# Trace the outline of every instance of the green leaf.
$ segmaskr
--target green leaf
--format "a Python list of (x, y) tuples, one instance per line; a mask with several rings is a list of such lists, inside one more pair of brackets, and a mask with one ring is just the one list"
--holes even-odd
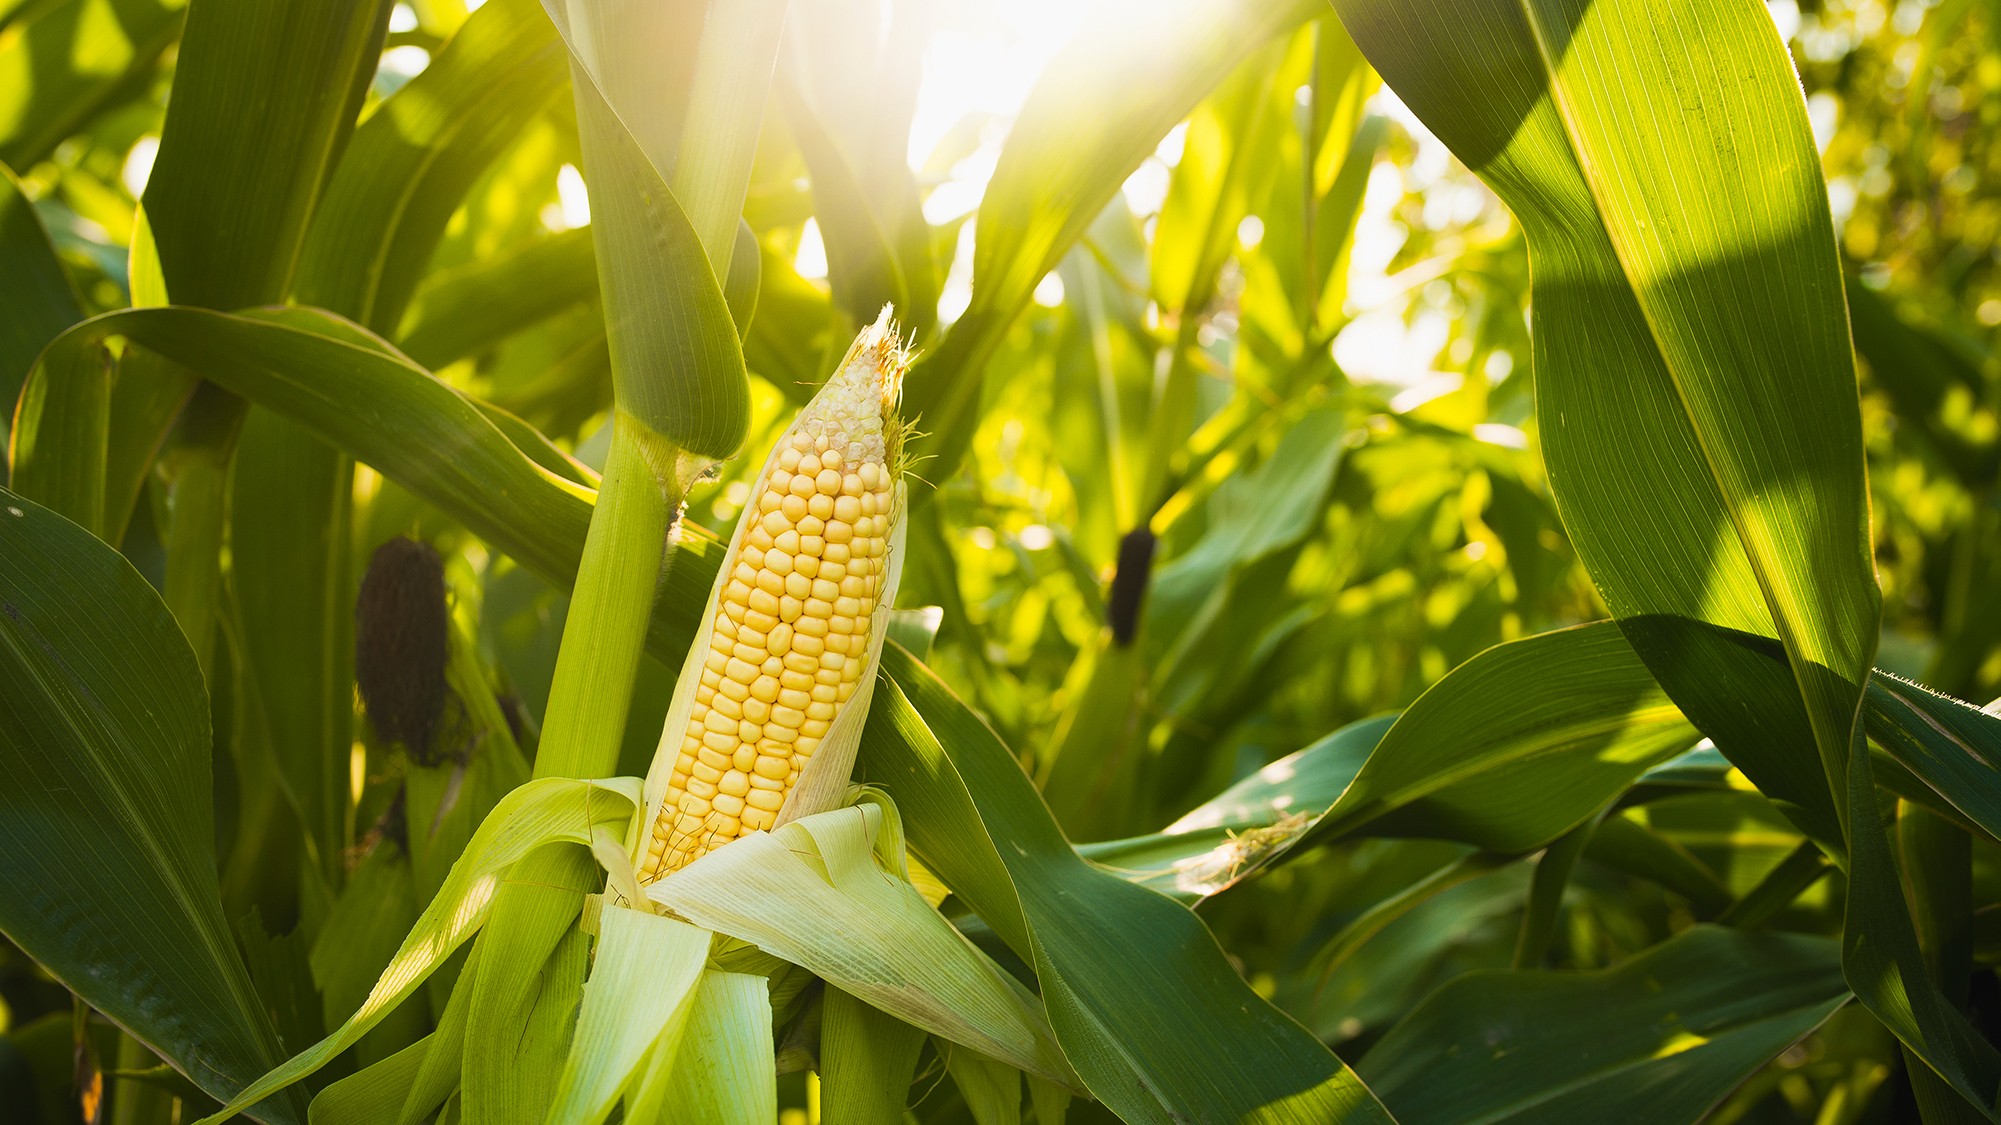
[[(484, 923), (507, 870), (535, 850), (552, 843), (588, 843), (594, 826), (629, 822), (639, 796), (635, 778), (593, 782), (567, 778), (541, 778), (526, 783), (508, 795), (481, 826), (436, 897), (426, 907), (362, 1005), (349, 1020), (325, 1038), (261, 1077), (200, 1125), (214, 1125), (236, 1115), (255, 1100), (288, 1087), (320, 1069), (363, 1036), (406, 998)], [(481, 977), (496, 971), (490, 963)]]
[(862, 1125), (899, 1119), (907, 1103), (915, 1067), (926, 1038), (922, 1030), (887, 1013), (834, 986), (825, 988), (820, 1025), (818, 1068), (821, 1084), (821, 1116), (830, 1125)]
[(1586, 820), (1642, 773), (1687, 749), (1700, 737), (1655, 682), (1614, 625), (1599, 623), (1539, 635), (1494, 647), (1462, 665), (1419, 698), (1390, 729), (1349, 787), (1307, 835), (1308, 841), (1338, 837), (1366, 825), (1374, 833), (1445, 837), (1504, 854), (1524, 853), (1545, 845)]
[(1897, 761), (1910, 769), (1944, 800), (1995, 839), (2001, 835), (2001, 717), (1879, 670), (1869, 682), (1864, 717), (1868, 734)]
[(8, 24), (6, 40), (0, 42), (0, 162), (24, 171), (48, 156), (61, 141), (86, 127), (90, 120), (122, 98), (129, 98), (144, 89), (143, 78), (179, 32), (186, 0), (67, 0), (34, 6), (26, 20)]
[(1034, 967), (1051, 1025), (1072, 1064), (1091, 1092), (1124, 1120), (1147, 1123), (1173, 1120), (1286, 1122), (1387, 1121), (1389, 1116), (1347, 1068), (1306, 1031), (1249, 989), (1197, 918), (1170, 900), (1089, 865), (1069, 847), (1011, 752), (934, 674), (898, 648), (888, 647), (882, 660), (891, 680), (878, 684), (857, 772), (896, 796), (912, 853)]
[(648, 886), (649, 897), (699, 925), (744, 941), (803, 968), (902, 1020), (1055, 1081), (1068, 1081), (1068, 1070), (1032, 995), (961, 935), (903, 877), (902, 832), (894, 808), (877, 795), (851, 807), (808, 815), (763, 834), (751, 834)]
[(708, 952), (711, 934), (692, 925), (643, 910), (607, 905), (601, 914), (595, 962), (585, 986), (575, 1034), (548, 1119), (555, 1121), (597, 1122), (603, 1120), (622, 1093), (636, 1085), (642, 1068), (660, 1044), (671, 1054), (680, 1043)]
[(1587, 972), (1495, 971), (1466, 974), (1446, 984), (1390, 1031), (1356, 1067), (1402, 1122), (1698, 1121), (1742, 1080), (1820, 1024), (1847, 999), (1833, 942), (1803, 935), (1753, 934), (1699, 926), (1610, 969)]
[(581, 228), (539, 238), (490, 260), (478, 261), (428, 277), (415, 295), (397, 338), (403, 351), (425, 367), (437, 369), (486, 350), (513, 333), (531, 327), (565, 309), (597, 299), (597, 275), (589, 228)]
[[(0, 305), (9, 311), (0, 321), (0, 403), (10, 407), (19, 399), (22, 385), (37, 353), (61, 332), (82, 318), (78, 297), (33, 206), (10, 170), (0, 165)], [(0, 433), (0, 458), (6, 458), (10, 434)]]
[[(647, 66), (629, 55), (648, 39), (641, 31), (672, 35), (664, 6), (645, 20), (636, 8), (611, 19), (597, 4), (581, 4), (574, 23), (565, 5), (543, 1), (569, 47), (586, 175), (591, 187), (593, 237), (610, 347), (615, 395), (621, 410), (692, 455), (718, 460), (736, 453), (749, 424), (749, 392), (741, 345), (720, 281), (699, 234), (668, 183), (658, 135), (659, 106), (634, 100), (639, 92), (623, 85), (650, 81)], [(725, 244), (734, 247), (735, 223), (730, 222)]]
[(144, 204), (172, 302), (228, 309), (278, 301), (288, 289), (313, 210), (347, 140), (381, 49), (391, 4), (383, 0), (307, 0), (274, 6), (258, 0), (194, 0), (177, 56), (174, 86)]
[[(249, 980), (222, 910), (214, 860), (207, 693), (187, 642), (155, 593), (121, 556), (73, 524), (19, 496), (0, 490), (0, 681), (0, 764), (14, 781), (0, 790), (0, 831), (10, 863), (9, 893), (0, 899), (0, 931), (69, 988), (167, 1058), (201, 1088), (223, 1098), (237, 1094), (280, 1057), (275, 1032)], [(269, 1121), (300, 1121), (304, 1102), (289, 1094), (258, 1108)]]
[[(660, 1120), (713, 1122), (719, 1125), (763, 1125), (778, 1118), (771, 998), (768, 983), (763, 976), (708, 970), (703, 973), (689, 1013), (684, 1035), (661, 1085)], [(629, 1112), (627, 1120), (647, 1120), (643, 1099)]]
[(544, 111), (566, 81), (568, 56), (534, 0), (496, 0), (473, 14), (418, 75), (379, 106), (355, 132), (317, 210), (302, 253), (295, 290), (297, 300), (339, 313), (382, 334), (395, 330), (450, 217), (473, 182)]

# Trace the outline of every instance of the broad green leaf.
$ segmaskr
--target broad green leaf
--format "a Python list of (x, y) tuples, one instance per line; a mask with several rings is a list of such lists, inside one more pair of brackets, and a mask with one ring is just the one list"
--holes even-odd
[[(673, 35), (666, 5), (650, 13), (580, 1), (575, 12), (555, 0), (543, 2), (569, 46), (587, 179), (591, 186), (593, 238), (610, 348), (615, 396), (622, 411), (692, 455), (717, 461), (736, 453), (749, 423), (749, 396), (741, 343), (702, 237), (668, 183), (674, 168), (657, 152), (661, 143), (655, 118), (679, 116), (635, 99), (630, 83), (652, 81), (647, 65), (631, 55), (657, 36)], [(735, 221), (730, 222), (726, 245), (734, 245)]]
[(926, 1038), (923, 1031), (834, 986), (825, 988), (820, 1025), (818, 1072), (821, 1083), (821, 1116), (828, 1125), (865, 1125), (900, 1118), (908, 1101), (914, 1070)]
[(1021, 1125), (1022, 1073), (1014, 1068), (969, 1050), (954, 1048), (944, 1052), (947, 1071), (959, 1089), (977, 1125)]
[(174, 303), (229, 309), (277, 301), (286, 294), (317, 202), (347, 140), (380, 51), (391, 5), (383, 0), (305, 0), (276, 6), (256, 0), (193, 0), (179, 47), (173, 93), (143, 202), (170, 296)]
[(2001, 717), (1878, 670), (1869, 683), (1864, 712), (1867, 733), (1897, 761), (1911, 770), (1944, 800), (1992, 837), (2001, 838), (2001, 776), (1996, 763), (2001, 761)]
[(1343, 1064), (1302, 1028), (1256, 995), (1229, 964), (1201, 922), (1175, 902), (1090, 866), (1070, 848), (1010, 751), (931, 672), (898, 648), (886, 648), (882, 664), (891, 677), (876, 690), (858, 772), (896, 797), (912, 852), (1035, 970), (1049, 1020), (1069, 1060), (1090, 1091), (1123, 1119), (1142, 1123), (1174, 1120), (1283, 1122), (1388, 1121), (1386, 1112)]
[[(778, 1118), (776, 1075), (773, 1051), (773, 1012), (769, 985), (763, 976), (710, 969), (703, 973), (687, 1019), (685, 1034), (661, 1085), (661, 1120), (714, 1122), (718, 1125), (763, 1125)], [(643, 1102), (628, 1115), (628, 1120), (646, 1120)]]
[(696, 926), (642, 910), (607, 905), (600, 917), (597, 950), (577, 1020), (577, 1028), (549, 1118), (554, 1121), (593, 1123), (603, 1120), (624, 1091), (636, 1086), (643, 1067), (660, 1043), (671, 1053), (680, 1044), (712, 936)]
[(962, 936), (898, 873), (903, 863), (900, 832), (892, 806), (869, 800), (849, 808), (813, 814), (717, 850), (647, 888), (651, 898), (701, 926), (740, 939), (806, 969), (896, 1017), (1056, 1081), (1067, 1080), (1067, 1068), (1031, 995)]
[(141, 81), (179, 32), (186, 0), (63, 0), (59, 3), (34, 5), (22, 22), (10, 24), (0, 45), (0, 162), (23, 171), (48, 156), (62, 140), (79, 131), (122, 96), (129, 98), (144, 87)]
[[(214, 860), (208, 698), (193, 655), (159, 598), (121, 556), (73, 524), (13, 493), (0, 491), (0, 682), (0, 762), (14, 782), (0, 789), (0, 824), (10, 865), (8, 894), (0, 898), (0, 931), (83, 999), (159, 1052), (204, 1090), (233, 1097), (280, 1058), (275, 1031), (248, 977), (223, 914)], [(268, 1121), (302, 1120), (303, 1100), (286, 1094), (258, 1108)]]
[[(1880, 607), (1869, 534), (1853, 357), (1827, 199), (1798, 81), (1762, 6), (1743, 0), (1680, 4), (1634, 0), (1390, 4), (1375, 0), (1336, 0), (1348, 29), (1404, 101), (1508, 203), (1525, 229), (1532, 263), (1536, 397), (1549, 476), (1568, 532), (1613, 613), (1681, 710), (1828, 851), (1850, 853), (1844, 960), (1857, 997), (1973, 1106), (1990, 1116), (2001, 1084), (2001, 1056), (1975, 1034), (1930, 984), (1876, 811), (1873, 772), (1855, 722), (1878, 635)], [(1744, 634), (1780, 640), (1790, 674), (1774, 675)]]
[(308, 837), (309, 860), (333, 886), (344, 875), (341, 857), (347, 846), (347, 813), (353, 706), (352, 631), (355, 577), (349, 572), (352, 489), (351, 463), (295, 420), (266, 411), (252, 411), (237, 437), (228, 503), (231, 607), (237, 629), (245, 690), (254, 691), (279, 780)]
[(538, 239), (493, 260), (477, 262), (427, 278), (415, 295), (397, 337), (402, 350), (425, 367), (437, 369), (485, 350), (513, 333), (532, 326), (562, 310), (597, 298), (597, 276), (589, 229), (581, 228)]
[[(19, 398), (22, 385), (37, 354), (51, 340), (83, 317), (78, 298), (40, 219), (11, 171), (0, 165), (0, 305), (9, 311), (0, 321), (0, 403), (10, 408)], [(0, 433), (0, 459), (5, 457), (10, 436)]]
[(1174, 0), (1139, 20), (1108, 10), (1089, 20), (1045, 71), (1016, 121), (982, 201), (977, 222), (972, 302), (936, 351), (913, 370), (906, 386), (905, 415), (919, 417), (932, 436), (919, 444), (918, 455), (935, 454), (933, 480), (948, 476), (965, 450), (981, 395), (984, 367), (1041, 280), (1059, 261), (1163, 136), (1251, 51), (1321, 10), (1308, 0), (1262, 3), (1239, 0)]
[(1540, 635), (1495, 647), (1461, 666), (1418, 699), (1390, 729), (1351, 784), (1308, 834), (1307, 840), (1333, 838), (1366, 825), (1377, 833), (1444, 836), (1504, 854), (1523, 853), (1544, 845), (1583, 822), (1642, 773), (1687, 749), (1700, 737), (1657, 685), (1614, 625), (1599, 623)]
[(624, 825), (631, 817), (639, 795), (633, 778), (592, 782), (566, 778), (544, 778), (528, 782), (510, 794), (483, 823), (436, 897), (429, 903), (360, 1008), (347, 1022), (316, 1044), (264, 1075), (201, 1125), (214, 1125), (236, 1115), (255, 1101), (286, 1088), (320, 1069), (359, 1039), (405, 999), (484, 923), (507, 870), (534, 850), (555, 843), (588, 843), (592, 828), (599, 824)]
[(1819, 1025), (1848, 999), (1833, 942), (1803, 935), (1748, 933), (1698, 926), (1611, 969), (1586, 972), (1515, 971), (1472, 973), (1445, 984), (1377, 1043), (1356, 1067), (1403, 1123), (1464, 1122), (1698, 1121), (1742, 1080)]
[(303, 249), (295, 291), (298, 300), (334, 311), (382, 334), (395, 330), (448, 221), (472, 183), (562, 89), (567, 75), (565, 51), (534, 0), (496, 0), (473, 14), (420, 74), (382, 103), (355, 132), (315, 214)]
[[(1337, 0), (1336, 10), (1387, 82), (1511, 207), (1526, 230), (1534, 273), (1536, 386), (1545, 456), (1564, 524), (1616, 617), (1685, 711), (1773, 797), (1804, 807), (1819, 835), (1830, 828), (1855, 709), (1873, 650), (1879, 606), (1868, 543), (1854, 370), (1826, 199), (1796, 77), (1762, 7), (1742, 0), (1710, 0), (1693, 6), (1634, 0), (1390, 4), (1372, 0)], [(1781, 735), (1733, 718), (1732, 691), (1716, 691), (1734, 651), (1708, 638), (1703, 623), (1776, 637), (1786, 644), (1807, 729)], [(1799, 746), (1815, 745), (1826, 799), (1806, 789)], [(1670, 54), (1636, 30), (1655, 27), (1682, 45)]]
[[(357, 866), (320, 929), (310, 954), (313, 976), (323, 999), (323, 1027), (336, 1027), (356, 1011), (418, 917), (421, 908), (412, 882), (410, 858), (390, 840), (379, 842)], [(427, 1025), (422, 1012), (414, 1006), (403, 1008), (357, 1045), (357, 1063), (365, 1068), (404, 1048), (423, 1035)]]

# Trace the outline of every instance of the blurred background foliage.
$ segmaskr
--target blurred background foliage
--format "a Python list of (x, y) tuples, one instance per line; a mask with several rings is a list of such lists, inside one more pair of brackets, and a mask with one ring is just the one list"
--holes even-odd
[[(1494, 644), (1607, 615), (1569, 545), (1542, 475), (1530, 378), (1527, 251), (1513, 218), (1379, 82), (1326, 8), (1310, 9), (1235, 68), (1131, 175), (991, 346), (973, 428), (936, 433), (913, 471), (935, 490), (913, 510), (903, 604), (943, 607), (930, 664), (996, 727), (1078, 843), (1145, 835), (1333, 729), (1410, 703), (1449, 670)], [(2001, 692), (2001, 5), (1973, 0), (1775, 0), (1770, 10), (1802, 74), (1851, 286), (1879, 567), (1886, 597), (1881, 666), (1976, 703)], [(971, 302), (972, 217), (1035, 77), (1064, 67), (1063, 42), (1139, 10), (1042, 3), (1003, 13), (970, 0), (795, 5), (744, 213), (759, 270), (745, 353), (754, 379), (750, 450), (763, 450), (879, 303), (894, 300), (921, 349), (934, 350)], [(571, 101), (556, 82), (490, 150), (385, 336), (449, 383), (517, 413), (587, 465), (602, 465), (612, 391)], [(1253, 985), (1352, 1060), (1454, 975), (1515, 963), (1530, 868), (1459, 871), (1466, 845), (1370, 838), (1331, 844), (1204, 903), (1201, 913)], [(0, 158), (19, 179), (0, 195), (0, 238), (17, 231), (26, 205), (47, 229), (86, 314), (134, 304), (127, 261), (175, 70), (179, 0), (0, 0)], [(1719, 912), (1796, 856), (1803, 839), (1754, 792), (1694, 786), (1610, 812), (1583, 852), (1543, 963), (1574, 969), (1616, 964)], [(443, 551), (457, 628), (475, 637), (510, 738), (531, 754), (564, 616), (562, 593), (364, 466), (356, 474), (351, 573), (390, 536), (414, 533)], [(1912, 1107), (1886, 1032), (1852, 1006), (1754, 1076), (1715, 1114), (1718, 1121), (1905, 1120)], [(0, 966), (0, 1071), (63, 1072), (73, 1041), (68, 997), (12, 952)], [(423, 77), (470, 15), (463, 0), (396, 4), (362, 121), (400, 94), (448, 100)], [(357, 858), (425, 771), (358, 724), (345, 843)], [(255, 908), (275, 935), (327, 907), (310, 884), (225, 878), (232, 918)], [(620, 772), (646, 772), (674, 671), (647, 657)], [(121, 548), (156, 584), (164, 580), (167, 480), (154, 474)], [(688, 519), (726, 535), (759, 460), (745, 456), (691, 492)], [(1765, 926), (1823, 934), (1839, 928), (1839, 876), (1819, 870)], [(1983, 969), (1972, 1000), (1990, 1030), (2001, 1024), (2001, 996)], [(1987, 910), (1974, 934), (1980, 964), (2001, 962), (2001, 935)], [(1992, 846), (1975, 843), (1977, 886), (2001, 879)], [(40, 341), (0, 341), (16, 380)], [(410, 913), (440, 872), (422, 869), (397, 901)], [(946, 1121), (962, 1110), (945, 1087), (918, 1115)], [(243, 826), (232, 797), (222, 803), (223, 855)], [(1152, 575), (1139, 609), (1120, 589)]]

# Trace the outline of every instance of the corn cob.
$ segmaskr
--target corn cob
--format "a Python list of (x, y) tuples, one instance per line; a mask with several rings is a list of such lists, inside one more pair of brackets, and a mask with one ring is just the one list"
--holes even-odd
[[(882, 616), (890, 600), (892, 528), (901, 508), (899, 477), (903, 430), (895, 409), (908, 356), (885, 309), (877, 323), (861, 333), (843, 363), (774, 447), (737, 527), (691, 661), (700, 660), (698, 681), (687, 668), (648, 783), (649, 826), (637, 865), (641, 882), (657, 881), (729, 841), (820, 809), (788, 808), (839, 717), (851, 703), (866, 708), (866, 686), (879, 651)], [(852, 744), (821, 757), (845, 779), (853, 758)]]

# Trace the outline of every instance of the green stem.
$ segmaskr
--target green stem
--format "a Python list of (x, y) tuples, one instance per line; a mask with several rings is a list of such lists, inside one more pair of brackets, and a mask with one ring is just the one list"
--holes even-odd
[(683, 495), (674, 445), (620, 410), (615, 413), (613, 441), (574, 590), (552, 681), (534, 776), (602, 777), (615, 771), (634, 681), (669, 540), (669, 526), (677, 518)]

